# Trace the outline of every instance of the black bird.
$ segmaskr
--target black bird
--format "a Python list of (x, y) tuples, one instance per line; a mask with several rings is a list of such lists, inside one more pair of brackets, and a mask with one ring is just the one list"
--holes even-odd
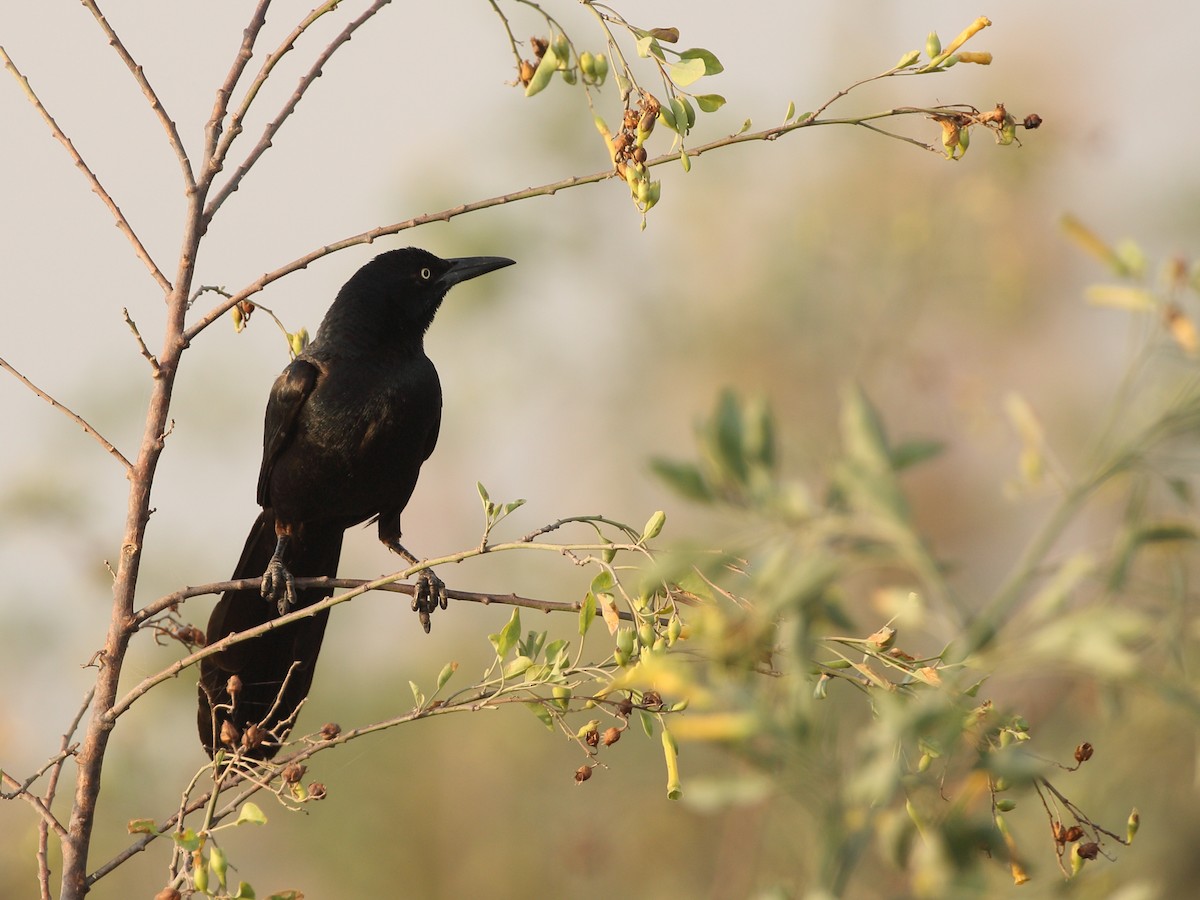
[[(207, 633), (208, 644), (329, 596), (330, 589), (296, 589), (293, 578), (336, 575), (344, 529), (374, 518), (380, 541), (412, 563), (417, 561), (400, 543), (400, 515), (413, 492), (421, 465), (433, 451), (439, 432), (442, 396), (437, 372), (423, 350), (423, 337), (448, 290), (456, 284), (514, 263), (505, 257), (474, 257), (444, 260), (416, 247), (385, 252), (361, 268), (340, 290), (311, 344), (279, 375), (268, 398), (257, 500), (263, 508), (249, 535), (232, 578), (262, 577), (261, 589), (224, 592), (210, 616)], [(200, 661), (198, 725), (201, 742), (211, 756), (218, 747), (242, 747), (251, 757), (270, 758), (291, 726), (299, 704), (308, 694), (328, 617), (328, 609), (234, 646)], [(412, 603), (428, 633), (430, 612), (446, 605), (445, 586), (431, 571), (423, 571)]]

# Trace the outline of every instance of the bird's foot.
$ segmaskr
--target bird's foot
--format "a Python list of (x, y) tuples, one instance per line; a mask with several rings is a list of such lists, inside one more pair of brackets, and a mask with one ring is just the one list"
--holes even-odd
[(297, 596), (293, 577), (278, 557), (273, 557), (270, 562), (263, 576), (260, 589), (261, 594), (266, 601), (277, 603), (279, 615), (284, 615), (297, 606)]
[(446, 610), (448, 603), (445, 583), (431, 570), (425, 568), (417, 576), (417, 588), (412, 603), (412, 609), (417, 612), (424, 631), (429, 634), (431, 627), (430, 614), (438, 608)]

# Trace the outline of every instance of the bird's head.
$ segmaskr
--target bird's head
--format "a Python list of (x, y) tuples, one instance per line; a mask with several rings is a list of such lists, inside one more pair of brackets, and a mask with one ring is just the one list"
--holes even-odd
[(352, 319), (358, 324), (392, 333), (399, 332), (419, 336), (428, 328), (448, 290), (456, 284), (513, 264), (513, 260), (501, 257), (470, 257), (442, 259), (422, 249), (412, 247), (389, 251), (379, 255), (358, 270), (341, 290), (326, 321)]

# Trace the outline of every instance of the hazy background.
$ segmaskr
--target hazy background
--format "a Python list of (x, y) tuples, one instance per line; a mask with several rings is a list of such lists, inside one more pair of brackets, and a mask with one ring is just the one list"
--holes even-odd
[[(640, 524), (657, 507), (669, 510), (669, 537), (713, 533), (720, 526), (667, 494), (647, 473), (650, 455), (690, 456), (692, 426), (724, 385), (767, 394), (779, 414), (788, 472), (817, 480), (833, 451), (838, 386), (859, 378), (899, 436), (946, 439), (946, 459), (910, 481), (917, 510), (940, 552), (960, 564), (962, 596), (994, 587), (1038, 507), (1008, 500), (994, 475), (1017, 465), (1000, 398), (1019, 389), (1053, 425), (1057, 449), (1070, 461), (1122, 370), (1130, 330), (1124, 314), (1086, 306), (1081, 291), (1104, 274), (1058, 234), (1058, 217), (1071, 211), (1107, 237), (1135, 236), (1154, 258), (1194, 253), (1200, 229), (1197, 7), (1169, 4), (1007, 2), (987, 10), (950, 2), (840, 2), (802, 4), (669, 2), (617, 5), (636, 25), (680, 27), (683, 45), (711, 48), (727, 68), (708, 88), (730, 102), (698, 122), (691, 143), (780, 121), (790, 100), (803, 112), (922, 45), (931, 27), (947, 41), (980, 13), (995, 23), (970, 45), (995, 54), (995, 65), (866, 87), (833, 107), (841, 115), (938, 102), (1005, 103), (1018, 118), (1036, 111), (1047, 123), (1018, 149), (994, 147), (981, 131), (959, 163), (859, 130), (828, 127), (703, 156), (686, 176), (677, 164), (656, 171), (664, 191), (644, 233), (623, 186), (608, 182), (495, 209), (332, 255), (256, 296), (292, 327), (314, 329), (343, 280), (376, 252), (413, 243), (443, 255), (507, 254), (519, 265), (455, 291), (426, 340), (447, 396), (441, 442), (404, 517), (406, 542), (418, 555), (442, 555), (478, 542), (477, 479), (498, 499), (529, 498), (514, 533), (569, 514), (601, 513)], [(523, 711), (430, 721), (323, 756), (310, 774), (330, 784), (332, 797), (305, 817), (267, 808), (273, 823), (231, 853), (259, 889), (299, 886), (310, 896), (571, 896), (617, 890), (631, 896), (742, 896), (769, 883), (804, 885), (792, 810), (775, 807), (711, 815), (663, 800), (657, 747), (631, 739), (615, 767), (579, 790), (569, 777), (581, 760)], [(557, 82), (533, 101), (513, 86), (509, 45), (488, 3), (392, 4), (339, 52), (213, 225), (199, 257), (198, 282), (236, 289), (316, 246), (387, 223), (603, 167), (607, 161), (580, 93)], [(127, 488), (117, 464), (75, 426), (4, 373), (0, 384), (0, 765), (22, 775), (48, 757), (94, 674), (78, 668), (99, 647), (111, 603), (104, 560), (117, 556)], [(0, 355), (134, 455), (150, 380), (119, 310), (127, 308), (156, 352), (164, 309), (156, 286), (11, 77), (0, 79)], [(239, 336), (227, 319), (208, 329), (185, 356), (156, 490), (138, 601), (228, 575), (253, 516), (263, 401), (288, 352), (263, 313)], [(184, 201), (177, 164), (139, 90), (78, 3), (44, 2), (0, 7), (0, 40), (171, 277)], [(408, 678), (428, 684), (449, 658), (474, 671), (507, 611), (453, 606), (424, 637), (404, 602), (369, 595), (335, 615), (304, 725), (365, 723), (409, 704)], [(253, 4), (109, 2), (104, 9), (174, 118), (195, 161), (216, 87), (227, 70)], [(113, 740), (93, 867), (125, 844), (125, 819), (166, 816), (202, 757), (193, 728), (194, 680), (189, 673), (133, 709)], [(577, 597), (584, 576), (527, 556), (441, 571), (451, 587)], [(1184, 736), (1171, 780), (1110, 788), (1117, 822), (1134, 801), (1195, 834), (1193, 735)], [(316, 52), (359, 8), (349, 3), (301, 41), (257, 104), (233, 158), (248, 151)], [(25, 805), (0, 803), (0, 894), (32, 896), (33, 819)], [(1184, 884), (1187, 861), (1155, 844), (1125, 852), (1112, 877)], [(166, 849), (156, 845), (96, 895), (146, 897), (162, 886)], [(370, 530), (349, 536), (341, 573), (368, 577), (395, 567)], [(278, 1), (259, 40), (260, 60), (311, 6)], [(180, 652), (142, 641), (132, 651), (125, 683), (160, 669)], [(580, 46), (601, 49), (588, 15), (566, 3), (560, 15)], [(528, 11), (507, 7), (519, 38), (545, 30)], [(1056, 883), (1048, 849), (1034, 891)], [(202, 625), (211, 599), (188, 604), (185, 617)], [(619, 120), (615, 85), (603, 91), (610, 124)], [(935, 141), (935, 126), (912, 122), (909, 133)], [(693, 771), (723, 763), (691, 756)]]

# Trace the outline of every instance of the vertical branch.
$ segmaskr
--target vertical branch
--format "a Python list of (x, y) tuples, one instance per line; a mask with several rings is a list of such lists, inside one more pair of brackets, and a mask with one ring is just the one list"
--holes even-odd
[(217, 150), (223, 127), (223, 122), (228, 110), (228, 103), (234, 89), (253, 54), (253, 48), (258, 35), (265, 23), (267, 10), (272, 0), (259, 0), (250, 22), (243, 32), (243, 39), (238, 52), (222, 85), (218, 88), (213, 109), (205, 129), (205, 143), (200, 178), (207, 186), (223, 166), (223, 154), (219, 155)]

